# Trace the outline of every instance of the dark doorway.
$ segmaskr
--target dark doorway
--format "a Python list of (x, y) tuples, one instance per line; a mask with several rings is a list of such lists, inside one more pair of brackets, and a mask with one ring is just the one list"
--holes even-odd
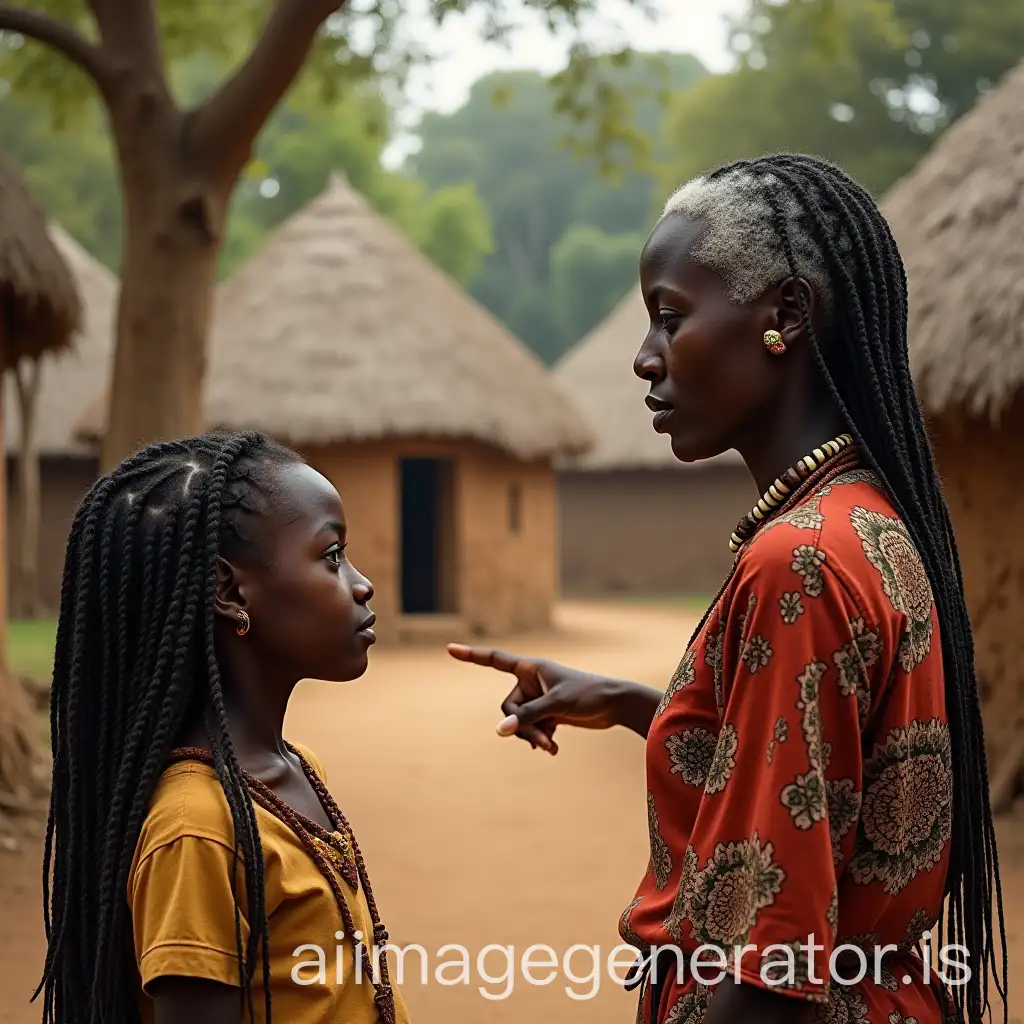
[(401, 460), (401, 565), (402, 611), (407, 614), (454, 612), (454, 598), (452, 468), (450, 463), (433, 459), (411, 458)]

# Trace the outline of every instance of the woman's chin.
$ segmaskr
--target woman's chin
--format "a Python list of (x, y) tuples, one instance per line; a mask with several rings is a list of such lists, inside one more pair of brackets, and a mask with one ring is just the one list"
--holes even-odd
[(707, 460), (723, 453), (726, 449), (714, 444), (710, 439), (691, 436), (684, 436), (672, 435), (671, 440), (671, 446), (673, 454), (678, 461), (689, 464)]

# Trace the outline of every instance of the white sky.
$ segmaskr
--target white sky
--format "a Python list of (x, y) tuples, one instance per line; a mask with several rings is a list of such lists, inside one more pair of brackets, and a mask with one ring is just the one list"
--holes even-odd
[[(408, 86), (411, 108), (405, 115), (413, 124), (418, 110), (451, 111), (464, 104), (473, 81), (496, 70), (533, 68), (546, 73), (553, 73), (565, 65), (570, 36), (554, 37), (540, 19), (524, 10), (517, 18), (518, 29), (501, 44), (484, 44), (480, 41), (478, 16), (449, 17), (439, 30), (424, 15), (427, 0), (410, 0), (411, 18), (408, 30), (438, 58), (436, 62), (411, 73)], [(744, 0), (648, 0), (657, 13), (650, 19), (621, 0), (598, 0), (599, 14), (589, 20), (584, 37), (611, 50), (625, 41), (641, 51), (662, 50), (693, 53), (714, 71), (725, 70), (730, 64), (726, 43), (726, 16), (738, 13), (745, 5)], [(411, 148), (408, 137), (399, 137), (386, 153), (386, 162), (393, 165)], [(515, 11), (519, 0), (508, 0), (508, 8)]]

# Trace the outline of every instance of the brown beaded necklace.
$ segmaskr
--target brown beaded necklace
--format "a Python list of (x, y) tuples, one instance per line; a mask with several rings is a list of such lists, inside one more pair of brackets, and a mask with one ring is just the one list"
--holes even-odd
[[(256, 777), (241, 769), (252, 800), (278, 818), (296, 835), (330, 886), (342, 918), (345, 935), (355, 940), (355, 924), (338, 875), (352, 888), (362, 887), (373, 924), (373, 945), (379, 949), (388, 943), (388, 933), (381, 921), (361, 851), (348, 821), (319, 777), (299, 751), (288, 743), (288, 748), (299, 760), (306, 776), (329, 818), (336, 827), (334, 832), (328, 832), (321, 825), (292, 808)], [(360, 942), (357, 947), (364, 977), (371, 979), (375, 989), (374, 1000), (384, 1024), (396, 1024), (395, 1002), (386, 956), (382, 953), (379, 958), (379, 982), (375, 981), (374, 970), (366, 942)], [(180, 747), (171, 752), (169, 761), (196, 760), (213, 767), (212, 752), (196, 747)]]
[(741, 519), (729, 540), (730, 551), (736, 553), (766, 519), (781, 507), (790, 503), (789, 499), (800, 489), (803, 483), (853, 445), (853, 437), (847, 433), (826, 442), (798, 461), (795, 466), (785, 471), (764, 493), (750, 512)]

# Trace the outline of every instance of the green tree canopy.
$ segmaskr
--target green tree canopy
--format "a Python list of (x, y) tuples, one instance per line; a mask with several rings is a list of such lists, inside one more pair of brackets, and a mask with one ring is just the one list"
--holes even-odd
[(1024, 6), (993, 0), (853, 0), (841, 6), (839, 21), (824, 21), (814, 16), (829, 0), (752, 0), (744, 17), (737, 22), (731, 42), (740, 66), (734, 72), (702, 81), (693, 89), (673, 97), (661, 145), (670, 155), (661, 172), (666, 189), (720, 163), (779, 149), (802, 150), (834, 160), (879, 194), (912, 169), (943, 128), (1024, 55)]
[[(219, 267), (223, 277), (245, 261), (267, 234), (323, 190), (332, 171), (342, 171), (381, 213), (391, 218), (438, 265), (462, 283), (475, 273), (491, 244), (488, 216), (473, 189), (463, 186), (430, 191), (409, 175), (385, 171), (379, 162), (389, 134), (388, 113), (376, 90), (358, 87), (327, 110), (300, 93), (274, 114), (258, 141), (256, 155), (234, 196)], [(0, 101), (0, 135), (5, 149), (22, 168), (47, 212), (79, 240), (90, 253), (117, 273), (121, 259), (122, 209), (109, 133), (95, 104), (85, 106), (73, 122), (56, 131), (40, 98), (9, 92)], [(189, 61), (176, 70), (177, 88), (188, 96), (203, 92), (212, 76), (206, 61)]]
[[(409, 162), (410, 169), (433, 188), (466, 181), (474, 186), (491, 218), (494, 248), (470, 283), (471, 292), (544, 358), (552, 361), (601, 319), (635, 279), (638, 242), (649, 227), (655, 183), (654, 164), (661, 156), (654, 146), (668, 93), (686, 89), (706, 72), (698, 60), (687, 54), (633, 55), (629, 61), (607, 56), (581, 90), (576, 107), (567, 109), (554, 98), (549, 80), (534, 72), (503, 72), (476, 82), (465, 105), (452, 115), (428, 114), (421, 125), (422, 148)], [(600, 155), (578, 145), (573, 117), (603, 85), (631, 103), (631, 140), (610, 143)], [(581, 294), (567, 298), (571, 281)], [(566, 314), (565, 302), (572, 302), (574, 314)], [(617, 162), (607, 165), (609, 153)], [(585, 266), (595, 273), (588, 279)]]

